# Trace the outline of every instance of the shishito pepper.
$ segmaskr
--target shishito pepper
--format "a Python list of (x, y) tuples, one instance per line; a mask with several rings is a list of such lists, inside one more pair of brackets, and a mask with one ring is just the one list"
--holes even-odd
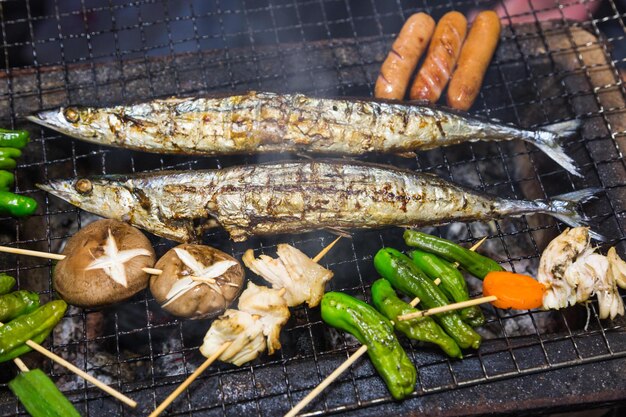
[(0, 273), (0, 295), (3, 295), (9, 292), (15, 286), (16, 282), (15, 278), (12, 277), (3, 273)]
[(504, 270), (496, 261), (460, 246), (448, 240), (414, 230), (407, 229), (403, 235), (405, 242), (408, 246), (415, 247), (423, 251), (434, 254), (451, 262), (457, 262), (462, 268), (481, 280), (490, 272)]
[(11, 390), (15, 394), (26, 410), (33, 417), (80, 417), (80, 415), (69, 400), (61, 393), (53, 382), (39, 369), (36, 369), (20, 374), (7, 384)]
[(24, 343), (31, 338), (34, 342), (38, 335), (45, 333), (48, 334), (52, 329), (61, 319), (66, 311), (67, 305), (64, 300), (56, 300), (47, 303), (41, 306), (32, 312), (18, 317), (0, 327), (0, 362), (14, 358), (19, 355), (14, 355), (15, 351), (23, 347), (27, 347), (26, 351), (30, 350)]
[[(374, 265), (379, 274), (390, 282), (393, 287), (407, 295), (419, 298), (422, 305), (428, 309), (446, 305), (450, 302), (445, 295), (407, 256), (392, 248), (383, 248), (374, 256)], [(457, 343), (462, 348), (479, 348), (481, 341), (481, 337), (469, 325), (465, 323), (455, 311), (444, 312), (433, 317)]]
[(30, 136), (28, 132), (24, 130), (14, 130), (0, 129), (0, 147), (9, 147), (22, 149), (29, 142)]
[(335, 292), (328, 292), (323, 297), (321, 303), (321, 317), (329, 325), (349, 332), (368, 348), (367, 352), (374, 366), (385, 382), (392, 396), (399, 400), (404, 398), (413, 391), (416, 383), (417, 372), (395, 335), (392, 324), (372, 307), (364, 302), (346, 294)]
[(444, 331), (431, 317), (422, 317), (405, 321), (398, 321), (397, 317), (401, 315), (412, 313), (418, 311), (409, 304), (403, 301), (399, 298), (389, 282), (385, 279), (379, 279), (373, 283), (371, 289), (372, 301), (377, 310), (394, 323), (395, 329), (411, 339), (437, 344), (449, 357), (462, 358), (462, 353), (457, 343), (449, 336)]
[[(454, 265), (447, 261), (440, 258), (436, 255), (418, 250), (414, 250), (410, 254), (413, 261), (432, 281), (438, 278), (442, 281), (439, 287), (450, 300), (456, 302), (460, 302), (469, 300), (469, 294), (466, 282), (462, 274)], [(485, 318), (479, 306), (473, 306), (459, 310), (459, 314), (464, 321), (474, 327), (482, 326), (485, 322)]]
[(5, 191), (0, 191), (0, 214), (8, 214), (15, 217), (24, 217), (33, 214), (37, 208), (37, 202), (33, 199), (29, 197)]
[(14, 184), (15, 178), (14, 179), (14, 174), (8, 171), (4, 170), (0, 170), (0, 191), (7, 191), (11, 190)]
[(15, 148), (7, 147), (0, 147), (0, 169), (6, 169), (13, 170), (17, 165), (16, 158), (20, 157), (22, 153), (19, 149)]
[(6, 322), (24, 314), (27, 314), (39, 307), (39, 295), (33, 292), (22, 290), (0, 296), (0, 322)]

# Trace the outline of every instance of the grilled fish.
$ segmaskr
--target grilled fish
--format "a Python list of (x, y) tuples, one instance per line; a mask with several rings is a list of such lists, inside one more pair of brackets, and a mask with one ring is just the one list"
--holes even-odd
[(519, 139), (532, 143), (571, 173), (580, 176), (579, 171), (559, 143), (559, 139), (574, 132), (579, 124), (576, 120), (558, 123), (537, 131), (527, 130), (449, 110), (435, 108), (427, 104), (359, 99), (336, 99), (314, 98), (299, 94), (249, 93), (218, 97), (179, 98), (160, 99), (133, 105), (104, 108), (82, 107), (70, 107), (40, 112), (28, 117), (30, 121), (79, 139), (95, 143), (157, 153), (211, 155), (274, 152), (286, 152), (358, 155), (370, 152), (401, 153), (431, 149), (471, 141), (500, 141)]
[(536, 213), (547, 213), (574, 227), (584, 222), (576, 210), (576, 203), (588, 199), (600, 189), (587, 189), (562, 195), (550, 200), (525, 201), (499, 198), (478, 193), (453, 184), (433, 175), (417, 173), (386, 166), (365, 163), (329, 160), (325, 161), (297, 161), (241, 166), (215, 170), (193, 171), (164, 171), (126, 175), (115, 175), (53, 181), (38, 187), (83, 209), (105, 217), (127, 221), (154, 234), (182, 242), (197, 241), (205, 228), (222, 225), (234, 241), (244, 241), (251, 235), (303, 232), (319, 229), (377, 228), (387, 226), (417, 226), (447, 222), (497, 218)]

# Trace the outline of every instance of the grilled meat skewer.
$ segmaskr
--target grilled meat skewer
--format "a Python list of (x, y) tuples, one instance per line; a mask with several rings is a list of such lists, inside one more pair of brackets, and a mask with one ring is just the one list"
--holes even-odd
[(584, 220), (577, 214), (576, 203), (585, 201), (600, 189), (587, 189), (558, 196), (550, 200), (531, 201), (504, 199), (475, 192), (446, 181), (436, 176), (380, 165), (346, 161), (329, 160), (325, 161), (296, 161), (232, 167), (218, 170), (190, 171), (165, 171), (126, 175), (114, 175), (52, 181), (38, 187), (83, 209), (105, 217), (123, 220), (157, 235), (183, 242), (197, 241), (205, 228), (222, 225), (235, 241), (244, 241), (251, 235), (305, 232), (325, 228), (376, 228), (388, 226), (418, 226), (453, 221), (482, 220), (536, 213), (547, 213), (572, 226), (583, 224)]
[(580, 175), (571, 158), (566, 155), (559, 143), (561, 137), (571, 134), (578, 126), (577, 120), (554, 124), (537, 131), (528, 130), (421, 103), (351, 99), (312, 98), (301, 94), (283, 94), (251, 92), (219, 97), (177, 98), (161, 99), (133, 105), (106, 108), (70, 107), (38, 112), (27, 119), (75, 138), (99, 144), (157, 153), (210, 155), (284, 152), (359, 155), (370, 152), (401, 153), (431, 149), (476, 140), (499, 141), (519, 139), (532, 143), (571, 173)]

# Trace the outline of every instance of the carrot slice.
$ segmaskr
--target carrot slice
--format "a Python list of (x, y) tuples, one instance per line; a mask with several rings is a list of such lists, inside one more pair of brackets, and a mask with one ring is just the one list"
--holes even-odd
[(543, 303), (543, 295), (546, 289), (545, 286), (529, 276), (505, 271), (495, 271), (487, 274), (483, 282), (483, 293), (486, 297), (492, 295), (497, 297), (498, 299), (492, 303), (495, 307), (503, 309), (531, 309), (541, 307)]

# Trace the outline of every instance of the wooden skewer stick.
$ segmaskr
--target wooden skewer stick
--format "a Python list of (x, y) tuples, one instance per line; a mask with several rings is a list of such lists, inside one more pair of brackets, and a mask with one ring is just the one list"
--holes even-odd
[[(103, 391), (107, 393), (133, 408), (137, 408), (137, 402), (124, 395), (93, 377), (47, 349), (31, 340), (27, 340), (25, 343), (34, 350), (51, 359), (60, 365), (65, 367), (76, 374), (94, 385)], [(14, 362), (22, 372), (27, 372), (30, 370), (20, 358), (15, 358)], [(1, 322), (0, 326), (3, 325)]]
[[(303, 409), (337, 378), (344, 372), (357, 360), (364, 354), (367, 352), (367, 346), (363, 345), (327, 377), (283, 417), (294, 417)], [(485, 237), (471, 247), (469, 250), (474, 251), (487, 239)], [(410, 303), (413, 308), (421, 301), (416, 296)], [(439, 285), (441, 281), (440, 277), (434, 280), (435, 285)], [(423, 312), (411, 313), (414, 314), (421, 313)], [(458, 267), (457, 262), (454, 266)]]
[[(14, 254), (30, 256), (49, 259), (56, 260), (62, 260), (66, 258), (66, 255), (52, 253), (40, 251), (29, 250), (4, 246), (0, 246), (0, 252), (10, 253)], [(152, 275), (159, 275), (163, 273), (163, 271), (159, 269), (146, 267), (141, 270)], [(187, 276), (195, 281), (208, 282), (214, 284), (217, 282), (214, 278), (206, 278), (191, 276)]]
[(477, 305), (492, 302), (497, 300), (497, 297), (492, 295), (493, 296), (486, 296), (474, 299), (456, 303), (451, 304), (422, 311), (407, 314), (398, 316), (398, 321), (404, 321), (409, 320), (420, 317), (424, 317), (432, 315), (455, 310)]
[[(196, 379), (216, 360), (220, 357), (225, 350), (230, 346), (232, 342), (226, 342), (212, 355), (178, 387), (148, 416), (151, 417), (157, 417)], [(312, 260), (315, 262), (319, 262), (338, 241), (342, 237), (340, 236), (319, 252)], [(286, 292), (286, 288), (280, 288), (278, 295), (283, 296)], [(257, 319), (261, 317), (254, 315), (253, 318)]]

